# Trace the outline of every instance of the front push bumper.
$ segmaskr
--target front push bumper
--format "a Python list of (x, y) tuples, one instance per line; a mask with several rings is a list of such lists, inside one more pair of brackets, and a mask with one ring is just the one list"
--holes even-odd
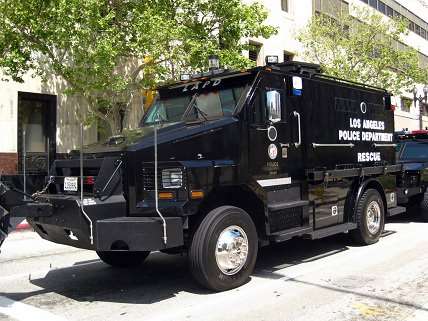
[[(158, 217), (126, 217), (126, 201), (122, 195), (113, 195), (108, 200), (102, 201), (92, 198), (84, 199), (83, 214), (79, 198), (74, 196), (54, 195), (46, 195), (37, 202), (25, 204), (11, 208), (10, 216), (25, 216), (29, 223), (42, 238), (57, 243), (85, 249), (101, 251), (119, 250), (138, 251), (150, 251), (178, 247), (183, 245), (183, 219), (179, 217), (166, 217), (167, 233), (167, 242), (164, 244), (162, 220)], [(92, 222), (92, 228), (93, 240), (90, 239), (91, 232), (90, 221)]]

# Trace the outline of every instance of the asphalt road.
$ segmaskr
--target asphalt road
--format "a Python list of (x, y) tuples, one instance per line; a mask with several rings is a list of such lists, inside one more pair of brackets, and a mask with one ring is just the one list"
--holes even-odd
[(249, 282), (240, 288), (225, 293), (211, 293), (202, 289), (193, 281), (187, 268), (186, 257), (153, 253), (142, 268), (118, 270), (109, 267), (98, 260), (95, 253), (54, 244), (42, 240), (32, 232), (15, 233), (6, 241), (0, 255), (0, 320), (29, 320), (33, 321), (70, 320), (163, 320), (167, 321), (190, 320), (202, 321), (207, 320), (270, 320), (275, 321), (322, 320), (387, 320), (428, 321), (428, 223), (419, 222), (417, 217), (401, 216), (389, 222), (386, 227), (386, 233), (377, 244), (366, 247), (355, 247), (344, 234), (317, 241), (295, 240), (261, 249), (256, 270)]

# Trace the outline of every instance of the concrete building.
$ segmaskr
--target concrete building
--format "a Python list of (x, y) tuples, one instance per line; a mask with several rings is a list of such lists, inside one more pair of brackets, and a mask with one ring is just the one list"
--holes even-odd
[[(50, 159), (55, 155), (66, 153), (79, 145), (79, 129), (81, 121), (78, 115), (88, 109), (83, 100), (63, 95), (65, 84), (54, 77), (46, 83), (28, 74), (23, 84), (0, 81), (0, 172), (7, 174), (22, 171), (25, 163), (27, 172), (45, 172)], [(249, 57), (262, 66), (266, 55), (278, 55), (281, 61), (288, 60), (303, 60), (301, 44), (296, 40), (297, 32), (306, 25), (315, 11), (333, 14), (338, 5), (344, 10), (350, 10), (351, 4), (370, 7), (388, 17), (396, 15), (406, 16), (411, 22), (409, 35), (403, 40), (404, 44), (415, 48), (419, 51), (422, 63), (428, 66), (428, 9), (422, 0), (416, 1), (390, 0), (258, 0), (263, 3), (269, 12), (268, 23), (279, 28), (278, 34), (270, 39), (249, 39), (258, 49), (248, 53)], [(394, 97), (393, 102), (396, 106), (396, 129), (419, 129), (419, 105), (414, 103), (412, 92), (399, 97)], [(138, 98), (130, 114), (128, 123), (136, 125), (141, 116), (142, 100)], [(87, 127), (85, 129), (85, 142), (90, 143), (99, 140), (97, 126)], [(428, 116), (423, 116), (423, 127), (428, 126)], [(422, 94), (422, 84), (418, 88), (418, 95)], [(254, 0), (242, 0), (249, 3)]]

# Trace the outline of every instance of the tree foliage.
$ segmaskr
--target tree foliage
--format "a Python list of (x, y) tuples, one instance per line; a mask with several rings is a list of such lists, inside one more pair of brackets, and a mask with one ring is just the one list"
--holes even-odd
[(248, 37), (268, 37), (276, 32), (275, 28), (265, 24), (267, 13), (260, 4), (245, 5), (239, 0), (30, 0), (0, 0), (0, 66), (6, 78), (23, 82), (23, 76), (29, 71), (45, 79), (53, 75), (63, 78), (68, 86), (68, 93), (82, 96), (88, 101), (92, 115), (108, 121), (113, 133), (118, 132), (119, 111), (129, 107), (133, 97), (143, 89), (152, 88), (161, 82), (177, 79), (181, 72), (197, 71), (206, 69), (208, 55), (217, 54), (226, 68), (242, 68), (250, 66), (251, 62), (242, 55), (242, 51), (248, 49), (248, 45), (242, 40)]
[(403, 20), (392, 20), (364, 8), (351, 7), (352, 15), (338, 11), (337, 17), (332, 17), (322, 14), (316, 14), (298, 36), (304, 47), (304, 55), (308, 61), (319, 63), (327, 74), (387, 89), (394, 94), (399, 94), (410, 89), (416, 83), (425, 83), (427, 79), (427, 70), (420, 65), (418, 52), (414, 49), (403, 45), (402, 37), (408, 33), (406, 26), (407, 22)]

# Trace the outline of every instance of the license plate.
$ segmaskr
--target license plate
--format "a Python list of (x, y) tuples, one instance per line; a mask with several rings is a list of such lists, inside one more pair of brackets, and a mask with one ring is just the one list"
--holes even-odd
[(78, 177), (65, 177), (64, 180), (64, 191), (78, 191)]

